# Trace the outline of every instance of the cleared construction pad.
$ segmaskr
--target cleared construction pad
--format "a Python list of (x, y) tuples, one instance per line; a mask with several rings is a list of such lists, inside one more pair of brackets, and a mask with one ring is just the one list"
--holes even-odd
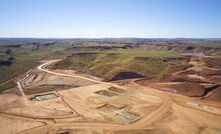
[[(31, 100), (27, 98), (22, 98), (22, 97), (15, 94), (1, 94), (0, 97), (1, 101), (0, 102), (0, 112), (7, 114), (10, 114), (18, 116), (34, 118), (42, 118), (40, 119), (49, 118), (65, 118), (69, 117), (69, 118), (78, 116), (78, 114), (74, 111), (65, 103), (59, 98), (49, 99), (42, 101), (37, 101)], [(5, 101), (2, 100), (7, 100)]]
[(0, 131), (1, 129), (0, 133), (3, 134), (14, 134), (21, 131), (32, 128), (43, 126), (46, 125), (42, 122), (38, 121), (31, 121), (24, 118), (24, 119), (13, 118), (13, 116), (1, 115), (0, 116)]
[[(87, 120), (106, 121), (126, 123), (132, 123), (137, 121), (141, 116), (146, 114), (150, 114), (152, 112), (146, 113), (144, 113), (144, 111), (149, 109), (149, 107), (153, 106), (157, 108), (161, 103), (160, 99), (156, 97), (152, 97), (154, 102), (154, 103), (148, 100), (150, 99), (144, 100), (142, 98), (136, 97), (143, 93), (135, 93), (134, 94), (133, 89), (126, 90), (124, 89), (120, 89), (103, 84), (95, 84), (97, 85), (83, 86), (85, 87), (74, 88), (69, 90), (65, 90), (59, 91), (58, 92), (68, 104), (80, 114), (83, 113), (82, 115), (86, 121)], [(144, 103), (140, 103), (141, 101), (146, 102)], [(146, 97), (151, 97), (151, 95), (150, 95)]]
[[(144, 134), (148, 133), (155, 134), (187, 134), (219, 134), (221, 131), (221, 108), (219, 104), (215, 103), (208, 104), (202, 101), (179, 95), (162, 91), (149, 87), (145, 87), (138, 85), (132, 81), (125, 82), (124, 86), (120, 86), (113, 83), (102, 82), (93, 80), (75, 75), (75, 71), (73, 74), (63, 74), (61, 69), (59, 74), (48, 71), (42, 69), (42, 72), (34, 71), (30, 74), (20, 86), (21, 92), (23, 88), (30, 94), (22, 94), (22, 96), (10, 93), (0, 94), (0, 127), (1, 133), (8, 134), (72, 134), (76, 133), (81, 134), (136, 134)], [(199, 85), (192, 85), (196, 90), (197, 92)], [(175, 87), (177, 83), (173, 83), (171, 86)], [(178, 86), (182, 89), (185, 84)], [(35, 92), (40, 90), (40, 93), (34, 94)], [(163, 84), (159, 84), (156, 86), (160, 87)], [(210, 86), (206, 88), (211, 88), (210, 85), (205, 85), (203, 86)], [(46, 71), (46, 74), (42, 73)]]
[(28, 95), (54, 91), (63, 90), (78, 87), (91, 85), (96, 83), (91, 81), (78, 78), (74, 78), (59, 76), (43, 72), (42, 72), (38, 70), (33, 70), (27, 74), (29, 74), (29, 75), (23, 82), (23, 86), (25, 94), (29, 94)]
[(137, 121), (140, 117), (138, 114), (129, 112), (127, 111), (124, 111), (116, 113), (116, 115), (115, 116), (120, 120), (127, 123), (131, 123)]
[(47, 93), (49, 94), (35, 95), (33, 99), (32, 97), (33, 100), (38, 100), (39, 101), (51, 99), (58, 97), (56, 94), (52, 93)]

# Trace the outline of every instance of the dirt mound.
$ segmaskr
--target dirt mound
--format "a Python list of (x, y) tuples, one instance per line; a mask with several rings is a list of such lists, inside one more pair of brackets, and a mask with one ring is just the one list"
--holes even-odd
[(219, 85), (219, 87), (215, 89), (209, 93), (207, 93), (209, 94), (202, 99), (207, 100), (221, 102), (221, 88)]
[(118, 95), (116, 93), (105, 90), (101, 90), (96, 92), (94, 92), (101, 95), (110, 97)]
[(163, 75), (159, 77), (146, 77), (139, 79), (135, 80), (134, 82), (140, 85), (145, 86), (149, 86), (154, 84), (152, 83), (164, 83), (171, 82), (177, 77), (170, 75)]
[(120, 93), (125, 93), (126, 91), (122, 89), (114, 87), (110, 87), (109, 90), (113, 92)]
[(199, 75), (201, 75), (205, 77), (217, 76), (221, 76), (221, 70), (217, 70), (207, 69), (203, 69), (200, 73), (199, 71)]
[(136, 79), (136, 83), (143, 85), (148, 85), (154, 83), (169, 82), (184, 82), (199, 83), (204, 83), (206, 82), (198, 78), (194, 77), (190, 77), (186, 75), (182, 75), (180, 74), (178, 75), (164, 75), (160, 77), (158, 77), (145, 78), (137, 80)]
[(208, 80), (213, 81), (221, 83), (221, 76), (214, 76), (212, 77)]
[(210, 84), (206, 85), (202, 85), (202, 86), (204, 90), (204, 95), (202, 96), (207, 96), (205, 95), (209, 94), (209, 92), (211, 92), (220, 86), (221, 85), (215, 84)]
[(204, 95), (205, 93), (205, 91), (201, 85), (202, 84), (197, 83), (185, 82), (181, 83), (177, 83), (165, 84), (152, 84), (149, 86), (163, 91), (164, 91), (176, 93), (191, 97), (199, 97)]
[(113, 77), (112, 78), (110, 81), (120, 80), (127, 79), (136, 78), (140, 78), (145, 77), (143, 75), (133, 72), (122, 72), (118, 73)]
[(184, 71), (178, 74), (185, 75), (193, 74), (197, 73), (193, 70), (186, 70), (188, 71)]
[(177, 76), (175, 77), (171, 77), (171, 82), (187, 82), (200, 83), (204, 83), (204, 81), (200, 80), (202, 79), (196, 78), (185, 76)]

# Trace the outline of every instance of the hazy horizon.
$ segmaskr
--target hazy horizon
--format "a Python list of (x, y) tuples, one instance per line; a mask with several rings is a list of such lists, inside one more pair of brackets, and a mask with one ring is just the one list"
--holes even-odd
[(98, 38), (94, 37), (0, 37), (0, 39), (217, 39), (221, 40), (221, 38), (216, 38), (208, 37), (210, 38), (204, 37), (195, 37), (191, 38), (187, 37), (167, 37), (169, 38), (163, 37), (159, 37), (161, 38), (155, 37), (150, 38), (146, 37), (96, 37)]

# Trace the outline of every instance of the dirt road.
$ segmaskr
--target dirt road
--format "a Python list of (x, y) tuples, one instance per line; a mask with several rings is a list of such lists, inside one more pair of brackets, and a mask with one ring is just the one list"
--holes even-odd
[(71, 75), (60, 73), (54, 72), (47, 69), (45, 67), (53, 63), (54, 62), (60, 61), (58, 60), (52, 60), (50, 61), (49, 61), (45, 63), (38, 66), (37, 69), (41, 71), (56, 75), (61, 76), (67, 77), (78, 78), (94, 82), (99, 84), (103, 84), (112, 86), (120, 88), (122, 88), (121, 86), (114, 84), (113, 84), (109, 82), (104, 82), (92, 79), (77, 75)]
[[(94, 122), (92, 123), (85, 122), (77, 123), (57, 123), (43, 126), (46, 127), (53, 127), (51, 126), (58, 127), (66, 127), (68, 126), (72, 128), (98, 128), (107, 129), (124, 130), (128, 130), (142, 128), (145, 126), (146, 126), (156, 119), (157, 119), (163, 114), (166, 112), (167, 112), (171, 105), (169, 104), (171, 103), (169, 99), (167, 97), (167, 100), (164, 100), (163, 104), (158, 108), (150, 114), (146, 114), (148, 115), (142, 117), (141, 119), (136, 122), (132, 124), (125, 125), (123, 124), (105, 123)], [(124, 89), (124, 87), (111, 83), (98, 81), (80, 76), (77, 76), (59, 73), (48, 70), (45, 67), (50, 64), (54, 62), (56, 62), (59, 60), (53, 60), (48, 62), (47, 62), (38, 66), (37, 68), (42, 71), (45, 72), (52, 74), (61, 76), (70, 77), (79, 78), (95, 82), (99, 84), (103, 84), (107, 85)], [(30, 130), (19, 132), (22, 133), (28, 133), (33, 131), (36, 129), (36, 131), (42, 127), (39, 128), (29, 129)]]
[[(117, 129), (119, 128), (120, 130), (133, 129), (143, 128), (145, 126), (149, 126), (147, 125), (158, 119), (164, 114), (169, 111), (170, 107), (171, 109), (171, 104), (174, 103), (172, 98), (171, 100), (171, 98), (167, 96), (169, 94), (166, 94), (163, 101), (164, 101), (162, 105), (160, 107), (150, 114), (144, 117), (138, 121), (132, 124), (126, 125), (121, 125), (118, 127), (117, 127), (112, 124), (113, 126), (114, 127), (109, 126), (106, 128), (112, 128)], [(38, 67), (39, 70), (56, 75), (64, 76), (69, 77), (74, 77), (83, 79), (92, 81), (100, 84), (104, 84), (116, 87), (119, 87), (123, 89), (124, 87), (111, 83), (98, 81), (91, 79), (80, 76), (69, 75), (67, 74), (58, 73), (45, 69), (46, 66), (54, 62), (58, 61), (59, 60), (54, 60), (45, 63), (39, 66)], [(101, 126), (105, 128), (105, 125), (101, 125), (100, 123), (93, 123), (93, 126), (100, 127), (101, 129)], [(178, 95), (173, 94), (173, 96), (177, 96), (175, 97), (177, 98), (181, 97), (182, 99), (180, 100), (183, 100), (183, 98), (186, 98), (184, 101), (188, 101), (187, 100), (185, 100), (189, 98)], [(85, 123), (85, 125), (81, 124), (81, 127), (86, 127), (86, 128), (90, 126), (92, 124)], [(150, 90), (143, 87), (141, 87), (145, 90)], [(160, 92), (163, 93), (165, 92)], [(97, 124), (98, 126), (95, 125)], [(67, 123), (66, 125), (68, 125)], [(170, 97), (170, 94), (169, 95)]]
[[(198, 109), (184, 105), (188, 100), (189, 102), (190, 98), (179, 95), (168, 93), (162, 92), (164, 91), (155, 90), (152, 88), (147, 87), (143, 87), (132, 82), (132, 84), (136, 90), (143, 90), (146, 94), (150, 93), (162, 99), (162, 104), (156, 109), (150, 113), (145, 114), (137, 121), (133, 123), (129, 124), (118, 123), (85, 121), (86, 122), (80, 121), (81, 122), (76, 121), (72, 122), (57, 122), (53, 119), (49, 120), (42, 120), (43, 125), (41, 126), (35, 127), (20, 131), (16, 134), (28, 134), (47, 133), (51, 130), (57, 130), (84, 129), (107, 130), (115, 131), (120, 130), (130, 130), (149, 129), (153, 127), (153, 123), (158, 122), (165, 122), (165, 116), (169, 115), (170, 111), (174, 112), (174, 115), (178, 116), (177, 119), (182, 125), (182, 122), (186, 123), (186, 119), (188, 121), (195, 122), (200, 125), (204, 125), (200, 123), (200, 118), (204, 118), (202, 120), (207, 120), (206, 125), (210, 125), (212, 127), (221, 128), (221, 115), (211, 113), (204, 110)], [(77, 75), (71, 75), (60, 73), (54, 72), (45, 68), (47, 66), (54, 62), (56, 62), (59, 60), (53, 60), (42, 64), (37, 67), (38, 70), (55, 75), (67, 77), (78, 78), (91, 81), (100, 84), (121, 88), (126, 90), (127, 87), (120, 86), (113, 83), (99, 81), (81, 76)], [(0, 116), (10, 116), (10, 118), (17, 118), (27, 120), (39, 121), (41, 119), (34, 118), (20, 117), (20, 116), (4, 114), (0, 114)], [(23, 91), (21, 83), (24, 79), (28, 77), (28, 75), (17, 82), (19, 90), (22, 94), (22, 96), (26, 96)], [(188, 114), (194, 114), (193, 118), (190, 119)], [(185, 134), (188, 129), (186, 131), (176, 130), (177, 131)], [(174, 126), (178, 125), (174, 121)], [(205, 118), (201, 116), (205, 116)], [(173, 121), (171, 124), (173, 125)], [(182, 113), (182, 115), (179, 114)], [(179, 109), (184, 109), (182, 110)], [(171, 128), (174, 129), (176, 128)], [(187, 128), (182, 128), (185, 129)]]
[(22, 97), (26, 98), (26, 96), (23, 90), (22, 85), (22, 81), (23, 81), (29, 76), (28, 73), (25, 77), (16, 82), (17, 84), (17, 86), (22, 96)]

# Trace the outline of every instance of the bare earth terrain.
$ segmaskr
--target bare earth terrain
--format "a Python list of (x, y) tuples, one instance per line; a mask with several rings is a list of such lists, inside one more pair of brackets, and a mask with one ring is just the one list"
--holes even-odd
[[(72, 134), (76, 133), (83, 134), (169, 134), (221, 134), (221, 105), (220, 101), (209, 99), (213, 92), (221, 90), (217, 89), (204, 95), (200, 96), (197, 85), (194, 85), (196, 92), (189, 92), (179, 93), (179, 88), (173, 86), (181, 84), (185, 86), (186, 81), (180, 81), (143, 84), (146, 79), (138, 80), (126, 80), (119, 82), (104, 82), (100, 79), (95, 77), (91, 77), (69, 70), (50, 70), (45, 67), (59, 60), (52, 60), (48, 61), (43, 61), (41, 65), (29, 71), (21, 78), (17, 82), (17, 89), (19, 92), (14, 92), (0, 94), (0, 129), (2, 134)], [(174, 73), (173, 75), (179, 75), (187, 71), (193, 70), (199, 72), (205, 68), (200, 55), (192, 57), (198, 57), (198, 61), (192, 59), (189, 63), (193, 65), (185, 70)], [(219, 83), (214, 83), (212, 77), (208, 78), (202, 75), (186, 74), (191, 78), (198, 78), (206, 83), (221, 84)], [(199, 97), (191, 97), (194, 95), (199, 95)]]

